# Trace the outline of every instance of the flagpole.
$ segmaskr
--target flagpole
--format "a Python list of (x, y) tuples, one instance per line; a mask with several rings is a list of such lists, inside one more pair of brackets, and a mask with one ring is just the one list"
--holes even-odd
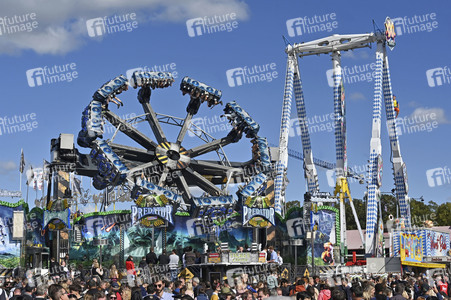
[(26, 198), (26, 202), (28, 206), (28, 196), (29, 190), (29, 186), (27, 183), (27, 189)]
[(19, 174), (20, 172), (19, 178), (20, 176), (19, 185), (19, 189), (22, 194), (22, 176), (24, 169), (25, 162), (24, 159), (23, 148), (21, 148), (21, 157), (19, 167)]
[(22, 173), (19, 171), (20, 174), (19, 187), (20, 192), (22, 193)]

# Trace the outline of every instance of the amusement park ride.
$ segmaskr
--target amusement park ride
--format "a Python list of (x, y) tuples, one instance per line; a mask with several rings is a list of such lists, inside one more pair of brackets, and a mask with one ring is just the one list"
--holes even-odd
[[(286, 174), (289, 152), (288, 148), (289, 126), (293, 93), (295, 97), (298, 121), (300, 125), (304, 167), (304, 175), (306, 179), (308, 198), (321, 203), (324, 192), (320, 194), (316, 164), (329, 169), (331, 164), (321, 164), (319, 160), (314, 159), (311, 145), (300, 70), (297, 57), (325, 54), (330, 54), (332, 58), (333, 68), (336, 162), (336, 176), (337, 180), (334, 192), (335, 196), (339, 195), (340, 209), (340, 251), (343, 256), (346, 244), (345, 198), (348, 198), (364, 245), (366, 256), (382, 256), (384, 250), (376, 247), (381, 244), (380, 235), (376, 233), (377, 221), (381, 231), (382, 221), (380, 204), (382, 177), (381, 116), (382, 95), (384, 100), (392, 154), (393, 171), (396, 189), (396, 198), (400, 204), (401, 216), (408, 227), (410, 223), (410, 215), (406, 166), (402, 159), (396, 128), (393, 100), (386, 45), (393, 49), (395, 35), (393, 22), (387, 17), (385, 24), (385, 34), (378, 30), (373, 33), (366, 34), (336, 35), (308, 42), (293, 45), (288, 44), (285, 51), (288, 55), (281, 124), (279, 148), (279, 160), (276, 166), (275, 195), (276, 212), (282, 213), (285, 201), (284, 192), (286, 185)], [(371, 47), (372, 43), (377, 43), (376, 58), (376, 70), (373, 107), (372, 135), (370, 146), (369, 171), (367, 181), (367, 224), (365, 241), (350, 193), (347, 177), (351, 176), (347, 163), (346, 126), (346, 113), (344, 89), (341, 65), (341, 51), (347, 51), (367, 47)]]
[[(232, 216), (238, 209), (241, 213), (243, 226), (265, 229), (269, 222), (275, 227), (274, 209), (270, 196), (265, 192), (272, 187), (273, 175), (271, 165), (270, 150), (266, 138), (258, 136), (260, 126), (244, 109), (234, 101), (227, 103), (223, 111), (233, 129), (224, 138), (216, 139), (190, 121), (197, 114), (202, 103), (206, 102), (211, 109), (221, 103), (222, 91), (188, 77), (182, 79), (180, 89), (183, 95), (188, 94), (190, 99), (186, 109), (187, 114), (184, 119), (157, 113), (153, 110), (150, 101), (152, 90), (167, 88), (175, 81), (170, 73), (135, 71), (129, 80), (121, 75), (107, 82), (94, 93), (93, 98), (82, 114), (82, 128), (78, 135), (77, 141), (79, 146), (92, 149), (89, 154), (82, 154), (73, 145), (73, 135), (62, 134), (52, 142), (50, 170), (53, 178), (54, 194), (64, 198), (64, 192), (58, 191), (63, 182), (58, 170), (63, 170), (92, 178), (92, 185), (99, 190), (118, 187), (129, 192), (131, 198), (135, 203), (131, 211), (132, 222), (136, 223), (151, 216), (156, 216), (165, 220), (165, 226), (174, 225), (172, 216), (186, 216), (196, 219), (224, 220)], [(119, 107), (124, 103), (116, 97), (130, 87), (139, 88), (138, 99), (145, 113), (130, 120), (123, 120), (108, 108), (111, 101)], [(223, 148), (229, 144), (239, 142), (243, 135), (252, 140), (252, 159), (246, 162), (230, 162)], [(183, 147), (184, 138), (188, 130), (194, 135), (200, 138), (204, 143), (189, 149)], [(161, 122), (180, 127), (176, 141), (170, 141), (161, 127)], [(143, 148), (114, 143), (114, 139), (119, 130)], [(134, 123), (147, 121), (156, 140), (151, 139), (133, 126)], [(116, 131), (111, 139), (103, 140), (103, 125), (106, 120), (116, 127)], [(241, 184), (237, 191), (238, 201), (231, 195), (228, 188), (230, 184)], [(205, 160), (200, 157), (216, 151), (220, 160)], [(195, 197), (191, 191), (191, 187), (197, 187), (204, 191), (202, 197)], [(256, 232), (254, 236), (263, 236)]]
[[(129, 80), (121, 75), (107, 82), (97, 90), (82, 114), (81, 130), (76, 140), (80, 147), (91, 149), (89, 154), (83, 154), (74, 147), (73, 135), (62, 134), (51, 142), (51, 155), (50, 174), (53, 187), (53, 199), (50, 195), (51, 185), (47, 196), (47, 220), (61, 217), (66, 206), (56, 205), (59, 200), (68, 197), (69, 187), (65, 173), (74, 172), (79, 175), (92, 178), (92, 185), (99, 190), (119, 188), (128, 192), (134, 204), (131, 210), (132, 223), (150, 220), (149, 216), (156, 216), (165, 220), (163, 227), (173, 225), (173, 216), (186, 216), (196, 219), (224, 220), (237, 213), (241, 214), (241, 226), (254, 229), (253, 242), (262, 243), (258, 229), (266, 229), (270, 223), (275, 226), (275, 213), (283, 218), (285, 214), (285, 190), (287, 183), (288, 156), (302, 157), (307, 189), (304, 208), (304, 223), (309, 215), (311, 203), (339, 202), (340, 237), (339, 244), (343, 264), (346, 244), (345, 199), (349, 200), (365, 249), (366, 256), (383, 256), (379, 248), (381, 241), (376, 229), (382, 226), (380, 204), (382, 171), (381, 122), (382, 96), (384, 100), (389, 133), (397, 200), (400, 204), (402, 217), (407, 227), (410, 222), (410, 216), (406, 168), (401, 156), (396, 126), (386, 46), (394, 47), (394, 34), (393, 23), (387, 17), (385, 34), (379, 31), (367, 34), (336, 35), (300, 44), (287, 44), (286, 51), (288, 58), (283, 103), (279, 147), (270, 147), (266, 139), (258, 135), (260, 126), (243, 108), (234, 101), (227, 103), (223, 110), (233, 129), (224, 137), (215, 139), (191, 121), (204, 101), (211, 108), (221, 104), (222, 92), (190, 77), (184, 77), (180, 84), (181, 94), (190, 96), (184, 119), (155, 112), (151, 104), (151, 95), (159, 89), (169, 88), (174, 82), (172, 74), (164, 72), (134, 72)], [(372, 138), (370, 144), (369, 172), (366, 181), (355, 173), (347, 166), (346, 115), (344, 89), (341, 66), (341, 52), (370, 46), (377, 42), (376, 59), (376, 73), (373, 106)], [(298, 57), (330, 53), (333, 64), (336, 165), (314, 158), (310, 139)], [(367, 182), (368, 194), (366, 240), (363, 234), (351, 197), (347, 177), (355, 177), (361, 182)], [(129, 120), (122, 119), (108, 108), (111, 102), (119, 107), (125, 104), (116, 96), (128, 90), (129, 86), (139, 90), (137, 98), (145, 113)], [(289, 125), (293, 93), (295, 98), (297, 114), (300, 126), (303, 154), (290, 153), (288, 147)], [(252, 141), (252, 159), (246, 162), (230, 161), (223, 148), (242, 139), (243, 134)], [(320, 191), (316, 166), (336, 170), (337, 181), (333, 196)], [(184, 139), (188, 131), (202, 140), (203, 144), (190, 148), (183, 147)], [(168, 139), (162, 128), (161, 123), (181, 127), (175, 140)], [(135, 147), (114, 142), (119, 131), (141, 146)], [(110, 139), (103, 139), (105, 119), (115, 127), (116, 131)], [(136, 122), (147, 122), (153, 134), (151, 138), (133, 126)], [(239, 185), (236, 200), (229, 190), (230, 183)], [(219, 160), (205, 160), (201, 156), (217, 152)], [(193, 196), (192, 187), (199, 187), (205, 193), (200, 197)]]

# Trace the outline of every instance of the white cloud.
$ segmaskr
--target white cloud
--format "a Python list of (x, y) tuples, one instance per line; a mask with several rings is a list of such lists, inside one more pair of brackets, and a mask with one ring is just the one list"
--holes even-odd
[(409, 103), (408, 101), (408, 106), (411, 107), (415, 108), (416, 107), (420, 106), (420, 104), (416, 101), (410, 101)]
[(364, 94), (359, 92), (353, 92), (355, 93), (351, 93), (349, 97), (352, 100), (358, 101), (361, 100), (366, 100), (366, 98)]
[(18, 165), (13, 161), (0, 161), (0, 174), (6, 174), (12, 171), (17, 170), (18, 172)]
[(238, 20), (245, 20), (249, 17), (247, 4), (238, 0), (218, 0), (214, 1), (204, 0), (181, 1), (175, 0), (137, 0), (133, 1), (111, 0), (99, 0), (95, 1), (89, 0), (72, 1), (66, 0), (56, 1), (38, 1), (16, 0), (2, 3), (1, 12), (1, 17), (23, 16), (27, 14), (36, 14), (37, 28), (30, 32), (3, 34), (0, 40), (0, 54), (16, 54), (22, 50), (31, 50), (40, 54), (65, 54), (78, 48), (89, 39), (86, 28), (86, 20), (99, 17), (110, 16), (117, 14), (136, 13), (139, 25), (150, 21), (179, 23), (182, 27), (187, 19), (207, 16), (222, 15), (228, 13), (235, 13)]
[(352, 59), (358, 60), (361, 59), (368, 59), (369, 57), (369, 53), (363, 50), (359, 49), (356, 51), (345, 51), (341, 53), (342, 57)]
[(451, 121), (446, 118), (445, 111), (441, 108), (427, 108), (421, 107), (416, 109), (415, 110), (412, 114), (411, 114), (409, 118), (422, 120), (426, 120), (423, 122), (429, 122), (429, 120), (436, 121), (440, 124), (450, 124), (451, 122)]

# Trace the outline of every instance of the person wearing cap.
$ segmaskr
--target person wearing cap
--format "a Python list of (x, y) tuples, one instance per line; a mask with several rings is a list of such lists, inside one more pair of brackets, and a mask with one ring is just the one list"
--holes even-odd
[(229, 286), (228, 288), (227, 286), (221, 288), (221, 293), (222, 297), (225, 297), (227, 299), (231, 299), (233, 295), (233, 293)]

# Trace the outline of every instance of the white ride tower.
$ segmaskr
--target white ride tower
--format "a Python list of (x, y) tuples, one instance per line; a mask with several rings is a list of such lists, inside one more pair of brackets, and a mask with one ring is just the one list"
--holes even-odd
[[(307, 192), (314, 196), (319, 193), (319, 186), (317, 172), (314, 161), (309, 132), (299, 67), (297, 58), (311, 55), (330, 54), (333, 62), (335, 133), (336, 157), (336, 176), (337, 180), (334, 194), (339, 195), (340, 205), (340, 247), (343, 261), (346, 243), (345, 198), (348, 198), (359, 230), (361, 239), (365, 246), (367, 256), (379, 255), (376, 251), (376, 229), (377, 219), (381, 220), (381, 213), (379, 207), (382, 168), (380, 135), (381, 127), (381, 93), (384, 92), (387, 120), (390, 136), (397, 199), (400, 203), (401, 217), (405, 220), (407, 227), (410, 223), (409, 200), (407, 193), (407, 176), (401, 154), (396, 129), (388, 63), (385, 48), (388, 38), (381, 32), (365, 34), (335, 35), (305, 43), (288, 45), (285, 51), (288, 55), (279, 146), (279, 160), (276, 167), (275, 194), (275, 205), (277, 213), (284, 215), (285, 200), (286, 174), (288, 163), (288, 139), (293, 90), (295, 95), (297, 114), (301, 132), (303, 152), (304, 170), (307, 186)], [(347, 178), (350, 174), (347, 164), (346, 143), (346, 114), (340, 52), (371, 46), (373, 42), (378, 42), (376, 57), (377, 62), (373, 111), (373, 126), (371, 144), (370, 165), (368, 179), (367, 233), (365, 239), (353, 204), (348, 185)]]

